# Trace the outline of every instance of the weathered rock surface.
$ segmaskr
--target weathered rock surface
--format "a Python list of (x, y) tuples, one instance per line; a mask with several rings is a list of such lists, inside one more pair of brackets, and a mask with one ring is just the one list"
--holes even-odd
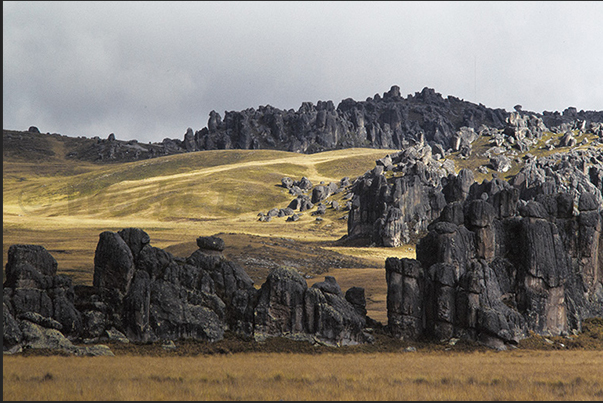
[(516, 343), (531, 331), (544, 335), (563, 335), (575, 330), (580, 331), (582, 319), (603, 316), (603, 240), (601, 233), (603, 218), (603, 206), (599, 184), (591, 181), (601, 169), (601, 151), (592, 148), (535, 160), (524, 167), (510, 183), (499, 179), (472, 183), (467, 191), (447, 197), (448, 204), (442, 209), (439, 217), (428, 226), (429, 233), (417, 243), (417, 260), (387, 258), (386, 271), (388, 287), (388, 327), (394, 336), (412, 338), (429, 337), (437, 339), (463, 338), (480, 341), (497, 349)]
[(83, 316), (76, 308), (74, 288), (70, 277), (63, 275), (57, 275), (57, 261), (40, 245), (13, 245), (9, 248), (6, 269), (6, 279), (3, 285), (3, 343), (4, 351), (19, 351), (24, 348), (58, 348), (80, 355), (101, 354), (109, 354), (110, 350), (102, 353), (103, 347), (88, 349), (77, 348), (70, 342), (82, 334)]
[(283, 268), (272, 270), (260, 290), (255, 314), (256, 324), (254, 336), (256, 340), (263, 340), (267, 337), (282, 335), (297, 339), (323, 343), (329, 345), (350, 345), (368, 342), (372, 341), (372, 336), (364, 331), (366, 324), (366, 313), (361, 313), (365, 308), (357, 297), (354, 304), (347, 300), (334, 278), (330, 276), (325, 277), (325, 282), (316, 283), (308, 289), (305, 279), (294, 270)]
[[(136, 140), (121, 141), (112, 133), (106, 137), (80, 138), (65, 142), (66, 157), (97, 162), (125, 162), (195, 151), (225, 149), (270, 149), (310, 153), (328, 150), (355, 147), (401, 149), (417, 141), (423, 141), (431, 145), (438, 160), (450, 151), (461, 151), (463, 156), (470, 156), (476, 136), (491, 135), (494, 144), (524, 151), (547, 130), (562, 134), (573, 131), (588, 132), (599, 136), (599, 143), (603, 144), (603, 111), (584, 111), (571, 107), (561, 112), (544, 111), (542, 114), (518, 109), (514, 112), (491, 108), (459, 99), (453, 96), (443, 97), (433, 89), (425, 88), (420, 92), (403, 97), (398, 86), (393, 85), (387, 92), (359, 101), (348, 98), (343, 100), (335, 107), (332, 101), (305, 102), (296, 110), (282, 110), (269, 105), (237, 111), (224, 111), (224, 118), (216, 111), (210, 112), (206, 127), (199, 130), (187, 128), (181, 139), (166, 138), (156, 143), (140, 143)], [(35, 136), (37, 144), (43, 135), (33, 126), (27, 131), (19, 132), (4, 130), (3, 146), (11, 154), (18, 154), (29, 137)], [(26, 146), (30, 150), (47, 155), (53, 152), (35, 144)], [(569, 136), (561, 145), (571, 145), (573, 136)], [(60, 139), (68, 138), (55, 133)]]
[(226, 259), (222, 253), (226, 245), (220, 237), (198, 237), (197, 242), (199, 248), (187, 258), (176, 257), (161, 249), (151, 246), (149, 234), (138, 228), (127, 228), (117, 232), (106, 231), (100, 234), (95, 256), (95, 269), (93, 285), (72, 287), (70, 277), (57, 274), (57, 261), (40, 245), (12, 245), (9, 250), (3, 294), (3, 346), (5, 352), (17, 352), (25, 348), (58, 348), (76, 355), (111, 355), (110, 350), (103, 345), (78, 347), (72, 342), (98, 343), (107, 340), (145, 343), (160, 340), (194, 339), (212, 342), (222, 339), (225, 331), (230, 330), (244, 337), (261, 339), (282, 336), (331, 345), (345, 345), (369, 342), (373, 339), (365, 330), (367, 323), (364, 289), (356, 287), (345, 296), (333, 276), (309, 288), (301, 274), (291, 269), (274, 268), (259, 291), (249, 276), (239, 265)]
[[(357, 179), (352, 186), (351, 191), (353, 195), (348, 220), (348, 230), (347, 239), (364, 239), (379, 246), (397, 246), (415, 241), (426, 233), (428, 224), (437, 218), (446, 204), (447, 197), (460, 197), (469, 190), (463, 178), (468, 177), (471, 184), (473, 180), (472, 172), (466, 175), (466, 171), (461, 171), (458, 175), (448, 174), (442, 163), (433, 160), (431, 146), (418, 143), (395, 154), (386, 156), (386, 161), (378, 161), (375, 168)], [(393, 173), (386, 177), (385, 166)]]
[[(226, 111), (223, 119), (213, 110), (206, 127), (194, 133), (195, 141), (199, 150), (221, 148), (267, 148), (310, 153), (332, 149), (354, 147), (391, 148), (401, 148), (409, 141), (417, 140), (424, 134), (426, 141), (439, 143), (445, 148), (449, 148), (452, 139), (463, 126), (469, 131), (483, 124), (503, 128), (507, 114), (504, 110), (487, 108), (482, 105), (476, 105), (451, 96), (444, 98), (432, 89), (427, 88), (406, 98), (402, 97), (398, 86), (394, 86), (382, 96), (378, 94), (364, 101), (343, 100), (336, 108), (332, 101), (304, 102), (298, 110), (281, 110), (268, 105), (236, 112)], [(462, 132), (463, 140), (468, 138)]]

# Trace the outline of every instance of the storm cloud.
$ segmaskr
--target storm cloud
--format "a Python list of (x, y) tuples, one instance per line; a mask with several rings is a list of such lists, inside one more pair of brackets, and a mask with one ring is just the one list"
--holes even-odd
[(603, 110), (603, 2), (203, 2), (4, 2), (3, 7), (3, 129), (26, 130), (32, 124), (44, 132), (87, 137), (115, 135), (118, 139), (158, 142), (167, 137), (182, 138), (188, 127), (198, 130), (206, 126), (210, 110), (223, 113), (268, 104), (281, 109), (297, 109), (305, 101), (332, 100), (336, 105), (344, 98), (363, 100), (398, 84), (404, 97), (430, 86), (444, 96), (451, 95), (490, 107), (511, 110), (516, 103), (533, 112), (562, 111), (571, 105), (580, 110)]

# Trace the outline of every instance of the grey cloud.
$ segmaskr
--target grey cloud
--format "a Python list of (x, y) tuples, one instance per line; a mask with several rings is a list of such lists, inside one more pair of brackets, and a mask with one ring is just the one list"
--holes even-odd
[(181, 138), (188, 126), (196, 130), (205, 126), (210, 111), (238, 110), (269, 104), (282, 109), (297, 108), (305, 101), (332, 100), (336, 103), (347, 97), (361, 100), (399, 84), (403, 94), (413, 93), (428, 85), (443, 94), (510, 110), (518, 102), (530, 111), (562, 110), (571, 105), (580, 109), (603, 110), (603, 82), (600, 78), (603, 4), (596, 2), (4, 2), (3, 99), (4, 129), (26, 130), (32, 124), (41, 130), (76, 136), (106, 136), (113, 131), (118, 138), (160, 142), (164, 137)]

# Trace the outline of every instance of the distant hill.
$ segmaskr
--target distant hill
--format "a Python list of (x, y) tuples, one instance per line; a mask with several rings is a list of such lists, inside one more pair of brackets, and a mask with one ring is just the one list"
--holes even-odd
[[(476, 104), (451, 96), (444, 98), (433, 89), (428, 88), (407, 97), (401, 96), (399, 87), (394, 85), (388, 92), (358, 102), (348, 97), (335, 106), (332, 101), (305, 102), (296, 110), (282, 110), (269, 105), (237, 111), (226, 111), (222, 117), (216, 110), (210, 113), (207, 126), (198, 130), (188, 129), (182, 139), (166, 139), (158, 143), (141, 143), (136, 140), (118, 141), (112, 133), (106, 138), (70, 137), (52, 134), (67, 158), (98, 163), (134, 161), (194, 151), (229, 149), (263, 149), (309, 153), (348, 148), (399, 149), (423, 140), (433, 147), (439, 146), (444, 150), (454, 149), (455, 135), (463, 128), (472, 129), (477, 132), (485, 128), (504, 130), (511, 115), (517, 114), (525, 118), (531, 116), (539, 118), (545, 129), (554, 132), (562, 132), (580, 125), (603, 122), (603, 111), (585, 111), (570, 107), (561, 112), (545, 112), (541, 114), (522, 110), (519, 104), (513, 113)], [(32, 126), (28, 132), (4, 130), (3, 143), (5, 155), (41, 158), (52, 158), (46, 143), (49, 139)]]
[[(330, 278), (321, 285), (318, 276), (327, 273), (343, 288), (363, 286), (367, 316), (384, 321), (397, 337), (435, 336), (435, 340), (462, 339), (484, 342), (493, 347), (515, 345), (532, 331), (542, 335), (560, 335), (579, 330), (583, 319), (601, 315), (601, 266), (603, 207), (603, 125), (600, 112), (584, 112), (569, 108), (562, 113), (535, 114), (518, 107), (509, 113), (450, 97), (444, 99), (430, 88), (405, 99), (394, 86), (388, 93), (360, 102), (344, 99), (336, 109), (332, 102), (304, 103), (297, 112), (266, 107), (226, 113), (224, 119), (212, 111), (207, 127), (199, 131), (188, 130), (184, 139), (145, 144), (135, 141), (118, 141), (113, 134), (105, 139), (43, 134), (34, 126), (23, 132), (3, 130), (3, 249), (4, 283), (9, 279), (8, 251), (11, 245), (42, 245), (57, 262), (57, 273), (72, 276), (74, 283), (88, 288), (96, 276), (96, 246), (105, 232), (140, 228), (153, 240), (153, 246), (175, 255), (166, 265), (188, 277), (188, 271), (175, 268), (199, 248), (198, 236), (224, 235), (224, 255), (241, 265), (260, 290), (274, 268), (295, 272), (321, 289), (333, 289)], [(390, 302), (411, 307), (410, 312), (425, 312), (425, 318), (401, 314)], [(423, 284), (416, 295), (395, 287), (407, 284)], [(26, 300), (12, 297), (8, 291), (11, 305)], [(44, 278), (41, 285), (61, 282)], [(29, 276), (28, 266), (22, 264), (23, 276)]]

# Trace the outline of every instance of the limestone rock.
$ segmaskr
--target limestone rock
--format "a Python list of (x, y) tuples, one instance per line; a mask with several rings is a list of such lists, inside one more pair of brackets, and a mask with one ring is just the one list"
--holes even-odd
[(308, 287), (302, 276), (292, 269), (278, 268), (271, 271), (262, 285), (259, 292), (258, 301), (255, 311), (255, 318), (254, 337), (258, 340), (262, 340), (266, 337), (300, 333), (304, 333), (304, 294)]
[(116, 288), (123, 294), (127, 293), (131, 281), (135, 271), (134, 264), (134, 258), (128, 244), (123, 240), (119, 234), (108, 231), (100, 233), (94, 259), (94, 270), (93, 285), (97, 287), (112, 288)]
[(511, 160), (507, 157), (503, 155), (497, 155), (490, 158), (490, 163), (491, 165), (494, 170), (503, 173), (509, 171), (512, 167)]
[(197, 237), (197, 246), (201, 249), (213, 250), (218, 251), (223, 251), (225, 247), (225, 243), (221, 238), (214, 236), (207, 237)]
[(137, 258), (139, 253), (144, 247), (150, 243), (150, 238), (148, 234), (144, 231), (138, 228), (126, 228), (117, 232), (117, 233), (126, 243), (130, 249), (132, 253), (133, 258)]
[[(584, 318), (600, 315), (603, 310), (603, 286), (600, 259), (602, 217), (599, 190), (567, 162), (575, 158), (570, 153), (568, 160), (549, 157), (535, 160), (521, 171), (522, 176), (509, 183), (496, 178), (471, 185), (465, 197), (452, 197), (462, 192), (450, 192), (450, 199), (440, 216), (428, 226), (429, 233), (417, 243), (417, 263), (401, 262), (392, 257), (386, 260), (388, 291), (388, 328), (396, 337), (416, 339), (427, 337), (438, 339), (462, 338), (481, 342), (493, 348), (502, 349), (515, 344), (531, 331), (541, 334), (563, 335), (579, 329)], [(423, 316), (404, 316), (402, 306), (412, 307)], [(405, 291), (404, 287), (410, 279), (418, 279), (415, 292)], [(568, 177), (572, 188), (564, 188), (565, 180), (547, 181), (547, 177)], [(419, 267), (418, 276), (407, 275), (404, 267)], [(557, 161), (556, 170), (548, 169), (550, 161)]]

